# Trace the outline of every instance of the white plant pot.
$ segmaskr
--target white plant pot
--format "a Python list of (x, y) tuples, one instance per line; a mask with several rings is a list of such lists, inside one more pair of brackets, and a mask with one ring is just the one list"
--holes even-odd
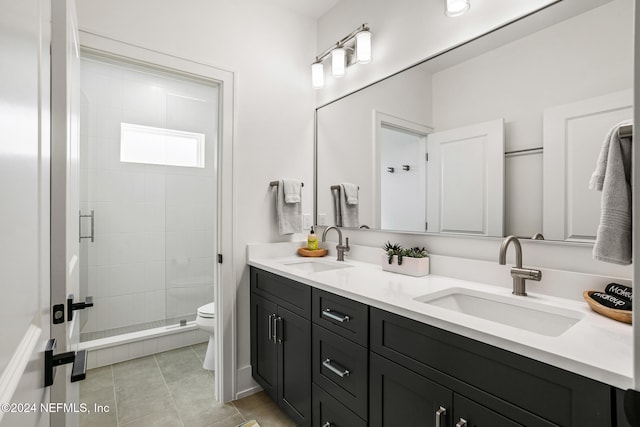
[(394, 254), (391, 265), (388, 261), (388, 255), (384, 252), (381, 256), (381, 265), (383, 270), (386, 271), (408, 275), (417, 277), (424, 276), (429, 274), (429, 257), (421, 258), (403, 257), (401, 265), (398, 265), (398, 257)]

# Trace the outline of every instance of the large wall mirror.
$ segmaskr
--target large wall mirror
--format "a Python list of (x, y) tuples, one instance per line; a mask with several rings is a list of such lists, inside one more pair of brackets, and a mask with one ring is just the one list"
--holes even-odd
[[(541, 231), (547, 240), (590, 242), (594, 240), (599, 218), (600, 193), (587, 188), (603, 141), (610, 127), (632, 115), (633, 61), (633, 0), (564, 0), (506, 26), (317, 109), (316, 160), (316, 224), (395, 231), (494, 236), (515, 235), (528, 238)], [(345, 184), (358, 192), (358, 200), (344, 200)]]

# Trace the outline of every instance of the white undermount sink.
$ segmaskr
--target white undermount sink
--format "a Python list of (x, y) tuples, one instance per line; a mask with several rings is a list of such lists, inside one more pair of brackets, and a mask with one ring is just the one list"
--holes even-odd
[(301, 270), (307, 272), (320, 272), (339, 269), (348, 268), (352, 266), (343, 262), (323, 260), (316, 260), (312, 259), (310, 260), (305, 260), (295, 261), (283, 263), (283, 265)]
[(583, 318), (583, 314), (573, 310), (541, 304), (523, 297), (498, 295), (462, 288), (454, 288), (415, 298), (416, 301), (468, 315), (547, 336), (555, 337), (560, 335)]

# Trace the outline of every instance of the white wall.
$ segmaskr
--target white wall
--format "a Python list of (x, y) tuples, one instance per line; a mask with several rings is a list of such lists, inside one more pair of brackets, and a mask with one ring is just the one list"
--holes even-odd
[(289, 240), (290, 236), (279, 236), (275, 224), (274, 197), (268, 186), (269, 181), (284, 177), (299, 177), (305, 184), (303, 192), (303, 212), (313, 213), (313, 111), (315, 94), (310, 84), (309, 65), (315, 53), (315, 20), (259, 0), (230, 1), (218, 0), (194, 0), (189, 2), (134, 0), (78, 0), (78, 18), (80, 29), (143, 47), (232, 71), (236, 77), (234, 148), (235, 237), (233, 253), (238, 283), (222, 283), (221, 286), (237, 288), (237, 365), (239, 370), (237, 391), (241, 392), (254, 384), (250, 378), (249, 301), (249, 278), (245, 252), (245, 243)]
[(554, 0), (540, 0), (514, 1), (510, 0), (472, 1), (471, 8), (467, 14), (457, 18), (449, 18), (444, 15), (444, 0), (396, 0), (391, 3), (387, 0), (347, 0), (339, 3), (318, 21), (318, 34), (317, 55), (331, 46), (337, 41), (363, 23), (368, 23), (373, 34), (373, 61), (366, 65), (349, 67), (346, 77), (339, 79), (328, 77), (325, 81), (326, 87), (318, 92), (318, 106), (407, 67), (448, 48), (475, 37), (527, 13), (554, 2)]

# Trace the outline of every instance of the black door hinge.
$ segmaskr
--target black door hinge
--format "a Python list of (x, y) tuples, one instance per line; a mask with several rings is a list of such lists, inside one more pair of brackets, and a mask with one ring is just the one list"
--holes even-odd
[(218, 254), (217, 256), (218, 260), (218, 263), (221, 264), (223, 263), (223, 256), (222, 254)]

